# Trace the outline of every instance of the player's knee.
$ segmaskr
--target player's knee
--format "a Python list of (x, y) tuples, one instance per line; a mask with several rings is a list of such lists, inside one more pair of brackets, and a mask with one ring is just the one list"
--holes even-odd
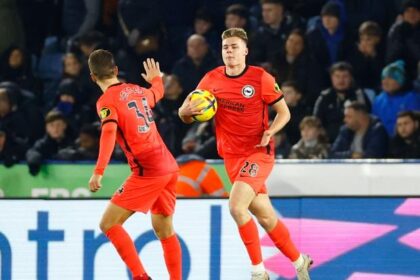
[(276, 219), (273, 219), (273, 217), (267, 216), (259, 216), (261, 217), (257, 217), (258, 223), (267, 231), (268, 231), (274, 228), (276, 224)]
[(247, 209), (238, 205), (234, 204), (230, 204), (229, 207), (231, 216), (236, 220), (241, 219), (241, 217), (246, 217), (247, 215)]
[(169, 227), (162, 228), (158, 228), (154, 227), (154, 232), (158, 239), (164, 239), (169, 237), (173, 235), (174, 233), (173, 229)]
[(103, 233), (105, 234), (114, 224), (111, 223), (107, 221), (102, 220), (99, 225), (100, 228)]

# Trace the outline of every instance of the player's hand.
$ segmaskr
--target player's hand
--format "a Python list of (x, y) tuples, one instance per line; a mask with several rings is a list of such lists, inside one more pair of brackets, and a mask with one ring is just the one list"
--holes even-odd
[(192, 94), (190, 93), (184, 101), (178, 112), (180, 117), (190, 117), (196, 115), (202, 114), (204, 111), (202, 107), (200, 106), (205, 102), (203, 99), (199, 98), (200, 99), (191, 100)]
[(102, 175), (97, 174), (93, 174), (90, 179), (89, 182), (89, 187), (91, 192), (95, 192), (99, 190), (102, 186), (101, 181), (102, 179)]
[(152, 58), (147, 58), (144, 62), (143, 60), (143, 65), (146, 73), (141, 73), (141, 75), (145, 81), (146, 81), (150, 84), (155, 77), (159, 77), (163, 75), (162, 74), (160, 70), (159, 62), (154, 62), (156, 61)]
[(256, 147), (264, 147), (268, 145), (272, 136), (273, 136), (273, 133), (269, 130), (265, 130), (261, 139), (261, 140), (260, 144), (256, 145)]

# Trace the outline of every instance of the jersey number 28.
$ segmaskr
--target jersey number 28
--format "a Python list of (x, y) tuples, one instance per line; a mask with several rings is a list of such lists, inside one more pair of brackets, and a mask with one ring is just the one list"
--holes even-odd
[(144, 124), (138, 126), (138, 132), (141, 133), (146, 133), (150, 128), (150, 124), (154, 122), (152, 112), (147, 102), (147, 99), (143, 97), (141, 100), (141, 106), (142, 107), (138, 106), (137, 101), (131, 101), (127, 104), (129, 109), (134, 109), (138, 118), (143, 120)]

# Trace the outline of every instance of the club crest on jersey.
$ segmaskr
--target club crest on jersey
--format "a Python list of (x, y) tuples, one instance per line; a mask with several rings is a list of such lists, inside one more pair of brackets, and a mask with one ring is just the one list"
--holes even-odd
[(106, 117), (110, 116), (111, 112), (109, 108), (103, 107), (100, 111), (100, 118), (103, 119), (108, 118)]
[(242, 89), (242, 95), (246, 98), (251, 98), (255, 93), (255, 89), (250, 85), (245, 85)]

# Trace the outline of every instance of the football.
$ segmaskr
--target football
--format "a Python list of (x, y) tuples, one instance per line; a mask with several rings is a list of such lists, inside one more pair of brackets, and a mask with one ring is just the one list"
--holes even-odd
[(197, 89), (192, 92), (191, 99), (191, 101), (198, 99), (200, 99), (204, 101), (200, 107), (205, 111), (202, 114), (193, 116), (193, 119), (200, 122), (204, 122), (209, 120), (216, 114), (217, 108), (217, 101), (213, 94), (209, 91), (207, 90)]

